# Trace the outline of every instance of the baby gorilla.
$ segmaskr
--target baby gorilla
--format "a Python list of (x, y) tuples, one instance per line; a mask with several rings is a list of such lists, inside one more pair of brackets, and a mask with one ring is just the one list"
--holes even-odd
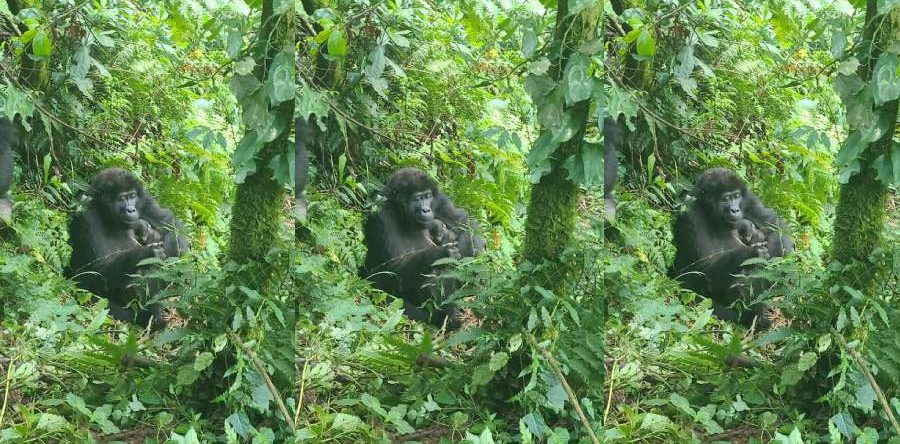
[(772, 256), (781, 257), (794, 250), (792, 240), (787, 234), (787, 226), (774, 212), (764, 206), (754, 194), (747, 189), (746, 184), (731, 171), (723, 168), (709, 169), (699, 176), (692, 193), (696, 198), (686, 212), (677, 216), (673, 229), (673, 239), (676, 249), (675, 264), (670, 274), (681, 282), (683, 286), (713, 300), (714, 314), (722, 319), (750, 327), (755, 321), (758, 329), (763, 330), (770, 328), (766, 305), (762, 303), (752, 305), (745, 311), (741, 306), (741, 300), (760, 293), (769, 286), (766, 281), (756, 278), (750, 280), (749, 285), (736, 277), (751, 271), (740, 265), (750, 258), (759, 257), (767, 259)]
[(155, 331), (166, 326), (159, 303), (153, 303), (144, 308), (127, 306), (135, 300), (140, 302), (152, 297), (161, 290), (161, 283), (153, 279), (144, 284), (136, 282), (132, 276), (147, 269), (137, 264), (145, 259), (181, 256), (189, 248), (188, 241), (178, 234), (183, 230), (181, 225), (167, 209), (160, 207), (150, 195), (146, 193), (137, 178), (128, 171), (117, 168), (109, 168), (96, 175), (89, 190), (91, 200), (85, 211), (72, 214), (69, 223), (69, 243), (72, 248), (72, 255), (65, 275), (74, 279), (79, 287), (109, 300), (109, 313), (114, 318), (144, 326), (152, 320), (152, 327)]
[[(365, 222), (364, 230), (367, 256), (359, 275), (370, 280), (376, 288), (404, 299), (404, 313), (413, 320), (427, 321), (439, 327), (446, 321), (449, 329), (459, 328), (456, 305), (450, 303), (443, 303), (442, 299), (457, 289), (459, 282), (448, 278), (432, 278), (440, 271), (431, 264), (443, 258), (475, 257), (484, 251), (484, 240), (473, 232), (478, 226), (464, 211), (455, 207), (452, 202), (423, 171), (415, 168), (403, 168), (393, 173), (382, 193), (388, 200), (378, 212), (372, 214)], [(423, 305), (431, 300), (439, 306), (431, 314)]]

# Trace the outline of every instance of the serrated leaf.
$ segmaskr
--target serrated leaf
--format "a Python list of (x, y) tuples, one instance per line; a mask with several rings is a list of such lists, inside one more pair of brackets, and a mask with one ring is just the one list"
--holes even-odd
[(508, 361), (509, 357), (507, 353), (503, 352), (498, 352), (491, 357), (489, 364), (489, 368), (492, 372), (496, 372), (505, 366)]

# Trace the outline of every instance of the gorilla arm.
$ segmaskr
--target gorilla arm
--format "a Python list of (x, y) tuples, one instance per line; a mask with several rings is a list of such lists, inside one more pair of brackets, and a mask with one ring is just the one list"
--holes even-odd
[(72, 254), (69, 271), (70, 276), (94, 293), (103, 293), (109, 282), (124, 282), (129, 274), (134, 273), (139, 262), (145, 259), (160, 256), (162, 252), (158, 245), (140, 246), (126, 235), (116, 239), (103, 231), (104, 225), (94, 210), (89, 210), (75, 216), (70, 223), (69, 229)]
[(399, 296), (415, 294), (425, 282), (427, 275), (433, 272), (432, 264), (439, 259), (450, 257), (455, 247), (451, 245), (434, 246), (424, 235), (419, 243), (414, 239), (404, 239), (396, 226), (396, 222), (381, 212), (370, 216), (365, 225), (364, 231), (367, 253), (362, 277), (370, 279), (380, 290)]
[(142, 205), (140, 211), (141, 219), (150, 225), (151, 229), (160, 240), (166, 257), (177, 257), (189, 250), (190, 246), (188, 239), (179, 234), (185, 232), (182, 224), (174, 217), (170, 211), (159, 206), (149, 194), (145, 194), (142, 198)]
[(779, 218), (775, 212), (765, 207), (756, 196), (748, 192), (744, 199), (744, 217), (752, 221), (761, 230), (766, 233), (767, 239), (767, 247), (771, 256), (778, 257), (783, 257), (794, 250), (794, 244), (789, 234), (789, 230), (787, 224)]
[(761, 255), (760, 248), (743, 245), (738, 239), (734, 238), (731, 230), (724, 230), (720, 233), (715, 233), (715, 227), (708, 226), (699, 208), (694, 207), (686, 213), (680, 214), (676, 220), (673, 237), (676, 246), (675, 271), (679, 280), (685, 283), (688, 288), (709, 296), (728, 291), (734, 281), (734, 275), (740, 270), (740, 266), (745, 260)]
[(436, 219), (443, 221), (452, 233), (452, 237), (457, 243), (461, 257), (474, 257), (480, 254), (484, 251), (485, 243), (483, 239), (477, 234), (478, 226), (477, 222), (467, 214), (464, 210), (457, 208), (447, 196), (442, 193), (438, 193), (433, 204)]

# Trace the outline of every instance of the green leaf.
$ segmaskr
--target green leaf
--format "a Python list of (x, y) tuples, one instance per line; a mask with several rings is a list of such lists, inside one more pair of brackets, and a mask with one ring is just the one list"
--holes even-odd
[(343, 31), (336, 27), (331, 30), (330, 36), (329, 34), (327, 44), (328, 55), (335, 57), (343, 57), (347, 54), (346, 42)]
[(371, 81), (382, 77), (386, 63), (385, 52), (385, 47), (382, 45), (377, 45), (371, 49), (367, 57), (367, 61), (369, 62), (364, 71), (367, 78)]
[(591, 79), (588, 75), (589, 61), (583, 54), (575, 53), (570, 58), (567, 63), (564, 73), (563, 80), (563, 85), (565, 86), (564, 95), (567, 105), (571, 106), (573, 104), (587, 99), (591, 97), (592, 83)]
[(530, 58), (534, 53), (537, 46), (537, 36), (535, 30), (531, 28), (527, 28), (522, 30), (522, 49), (521, 51), (524, 58)]
[(886, 52), (881, 54), (875, 66), (872, 83), (873, 87), (873, 96), (876, 107), (888, 102), (897, 99), (900, 94), (900, 75), (898, 75), (898, 56)]
[(846, 46), (846, 37), (842, 30), (836, 29), (832, 31), (831, 42), (831, 53), (834, 59), (838, 60), (844, 57), (844, 50)]
[(352, 415), (341, 413), (337, 413), (334, 418), (331, 427), (336, 430), (344, 432), (353, 432), (361, 429), (365, 427), (365, 425), (359, 417)]
[(52, 44), (49, 35), (44, 30), (40, 29), (35, 33), (32, 43), (32, 51), (35, 56), (40, 57), (50, 57), (52, 50)]
[(860, 64), (859, 60), (855, 57), (850, 57), (850, 58), (840, 63), (837, 68), (837, 71), (841, 74), (849, 76), (856, 73)]
[(230, 59), (237, 59), (240, 55), (243, 43), (242, 38), (242, 33), (234, 29), (229, 30), (227, 35), (226, 52)]
[(839, 168), (839, 182), (844, 183), (861, 169), (858, 159), (859, 155), (865, 148), (867, 144), (863, 139), (861, 131), (854, 131), (847, 139), (844, 145), (836, 157), (835, 162)]
[(253, 389), (251, 393), (251, 396), (254, 406), (263, 411), (267, 410), (270, 403), (274, 398), (266, 383), (261, 380)]
[(886, 185), (900, 185), (900, 144), (894, 143), (893, 147), (890, 153), (878, 156), (873, 163), (873, 167), (876, 171), (879, 180)]
[(280, 52), (274, 57), (270, 71), (270, 79), (271, 85), (270, 98), (270, 102), (272, 106), (276, 105), (294, 98), (296, 86), (294, 82), (294, 62), (292, 53)]
[(496, 372), (505, 366), (507, 362), (509, 357), (507, 353), (503, 352), (498, 352), (492, 356), (489, 363), (489, 367), (492, 372)]
[(655, 40), (651, 32), (646, 27), (642, 27), (636, 41), (636, 49), (639, 56), (650, 57), (654, 55), (656, 50), (655, 45)]
[(814, 366), (818, 359), (818, 355), (814, 352), (804, 352), (801, 356), (797, 364), (798, 368), (801, 372), (805, 372)]

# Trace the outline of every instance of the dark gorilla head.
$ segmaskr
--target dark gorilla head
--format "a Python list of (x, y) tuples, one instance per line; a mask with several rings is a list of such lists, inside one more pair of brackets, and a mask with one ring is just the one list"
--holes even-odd
[(437, 186), (431, 178), (423, 171), (419, 169), (408, 167), (395, 171), (385, 186), (384, 194), (393, 210), (406, 225), (424, 229), (434, 218), (433, 203), (438, 194)]
[(702, 202), (702, 207), (713, 220), (718, 220), (727, 225), (737, 227), (745, 217), (742, 204), (747, 192), (746, 185), (733, 171), (725, 168), (714, 168), (706, 171), (697, 178), (692, 194)]
[(142, 203), (145, 193), (139, 181), (131, 172), (118, 168), (109, 168), (97, 174), (92, 182), (89, 193), (100, 210), (102, 216), (108, 223), (128, 226), (140, 219)]

